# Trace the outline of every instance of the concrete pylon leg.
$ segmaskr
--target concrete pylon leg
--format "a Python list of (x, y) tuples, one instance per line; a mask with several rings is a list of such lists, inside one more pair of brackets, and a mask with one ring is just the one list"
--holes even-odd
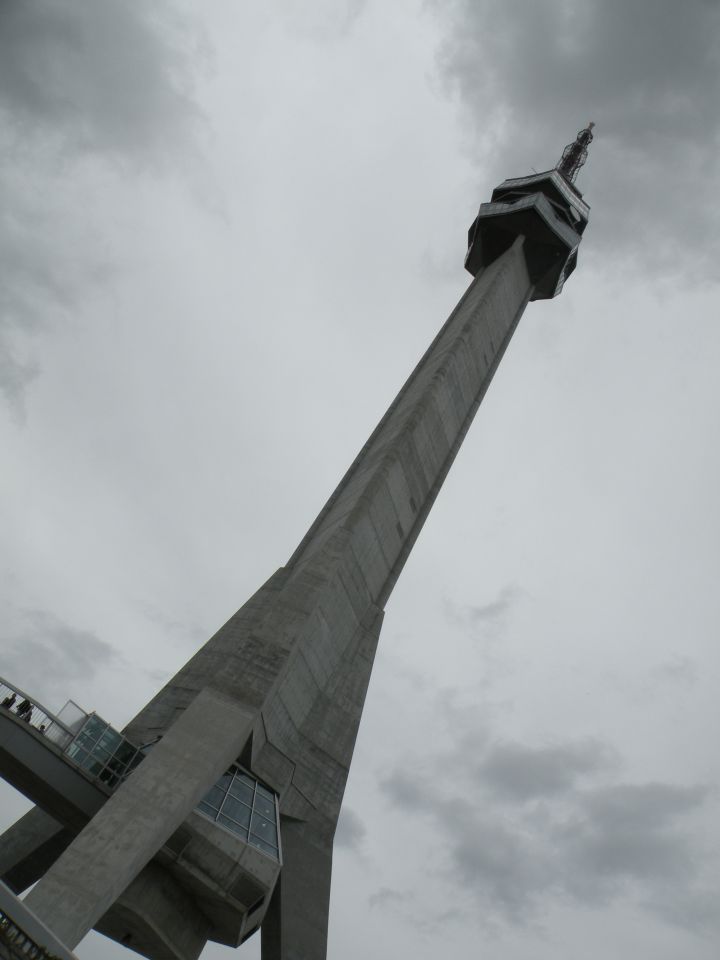
[(327, 952), (327, 936), (332, 860), (332, 842), (321, 839), (312, 824), (281, 817), (283, 867), (261, 929), (261, 960), (325, 960)]
[(39, 807), (34, 807), (3, 833), (0, 837), (0, 879), (15, 893), (20, 893), (37, 881), (51, 866), (73, 839), (74, 834), (59, 823)]

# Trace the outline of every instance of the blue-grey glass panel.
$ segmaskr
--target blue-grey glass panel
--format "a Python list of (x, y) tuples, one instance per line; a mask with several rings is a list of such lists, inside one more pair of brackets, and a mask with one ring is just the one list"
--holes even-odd
[(97, 740), (95, 736), (91, 732), (83, 730), (76, 736), (75, 741), (77, 743), (90, 750), (96, 744)]
[(250, 823), (251, 811), (250, 807), (246, 805), (239, 800), (228, 795), (223, 805), (222, 810), (223, 814), (232, 818), (247, 828)]
[(270, 820), (275, 821), (275, 803), (274, 798), (269, 799), (261, 795), (259, 791), (257, 793), (253, 809), (260, 814)]
[(83, 726), (81, 733), (91, 735), (94, 739), (98, 739), (108, 726), (106, 722), (99, 717), (95, 716), (90, 716)]
[(203, 801), (215, 809), (219, 809), (221, 805), (225, 795), (224, 791), (218, 787), (214, 785), (205, 797)]
[(232, 774), (233, 773), (229, 772), (222, 775), (217, 782), (217, 786), (221, 788), (226, 793), (232, 781)]
[(81, 766), (92, 774), (97, 774), (102, 770), (103, 764), (91, 755), (90, 755), (82, 762)]
[(243, 782), (253, 789), (254, 789), (257, 782), (256, 780), (247, 774), (239, 770), (237, 770), (235, 774), (237, 780)]
[(252, 834), (251, 834), (248, 842), (277, 860), (279, 856), (277, 847)]
[(123, 739), (114, 752), (115, 757), (122, 763), (128, 763), (132, 758), (136, 751), (136, 747)]
[(271, 791), (264, 787), (260, 784), (258, 784), (257, 789), (258, 794), (266, 799), (270, 800), (274, 802), (275, 794)]
[(254, 792), (253, 787), (246, 782), (245, 779), (240, 779), (236, 777), (230, 787), (230, 794), (235, 797), (245, 802), (249, 805), (252, 805), (253, 796)]
[(88, 752), (83, 749), (76, 743), (72, 743), (68, 749), (67, 753), (76, 763), (81, 764), (86, 760), (89, 755)]
[(257, 813), (253, 812), (251, 827), (251, 833), (260, 838), (276, 846), (277, 844), (277, 834), (275, 822), (267, 819), (261, 816)]
[(201, 801), (198, 805), (197, 809), (201, 811), (211, 818), (211, 819), (215, 820), (217, 815), (217, 810), (204, 801)]
[(217, 819), (218, 822), (247, 841), (247, 830), (232, 819), (220, 814)]
[(109, 726), (100, 737), (99, 742), (101, 746), (111, 752), (114, 752), (118, 746), (122, 743), (123, 739), (120, 733)]
[(106, 750), (96, 745), (91, 751), (94, 758), (101, 762), (104, 765), (110, 758), (110, 753)]

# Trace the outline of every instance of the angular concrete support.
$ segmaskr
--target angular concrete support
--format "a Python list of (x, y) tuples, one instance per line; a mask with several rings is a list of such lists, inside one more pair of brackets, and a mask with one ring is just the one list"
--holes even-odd
[(281, 822), (284, 860), (282, 872), (261, 929), (262, 960), (324, 960), (327, 953), (327, 935), (332, 862), (332, 841), (320, 837), (310, 824), (283, 818)]
[(253, 716), (223, 695), (207, 689), (201, 692), (144, 761), (93, 818), (26, 898), (27, 905), (71, 950), (101, 918), (185, 819), (208, 790), (239, 754), (251, 732)]
[(15, 893), (20, 893), (37, 881), (50, 867), (70, 843), (74, 835), (40, 808), (36, 807), (29, 811), (0, 836), (0, 879)]
[(166, 870), (151, 861), (95, 926), (98, 931), (142, 954), (160, 960), (197, 960), (208, 939), (209, 923), (193, 899), (172, 878)]

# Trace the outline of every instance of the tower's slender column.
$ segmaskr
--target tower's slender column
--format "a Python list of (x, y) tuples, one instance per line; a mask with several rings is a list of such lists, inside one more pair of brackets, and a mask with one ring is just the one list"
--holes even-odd
[[(131, 726), (137, 736), (165, 731), (165, 737), (73, 842), (26, 899), (30, 907), (72, 947), (92, 927), (185, 818), (223, 770), (238, 756), (255, 723), (259, 744), (252, 763), (281, 794), (281, 810), (287, 813), (299, 797), (310, 821), (305, 830), (331, 839), (340, 807), (372, 661), (371, 656), (356, 698), (352, 697), (362, 637), (378, 634), (379, 615), (430, 509), (532, 291), (522, 247), (522, 237), (473, 282), (286, 567), (200, 651), (147, 709), (153, 730), (143, 729), (142, 714)], [(267, 749), (290, 762), (290, 781), (275, 773), (267, 759)], [(313, 887), (287, 875), (285, 887), (295, 899)], [(304, 906), (285, 903), (282, 914), (298, 918)]]

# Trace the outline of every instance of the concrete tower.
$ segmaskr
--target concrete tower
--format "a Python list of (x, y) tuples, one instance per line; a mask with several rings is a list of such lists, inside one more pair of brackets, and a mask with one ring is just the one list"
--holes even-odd
[[(71, 705), (55, 716), (7, 682), (6, 708), (0, 711), (0, 768), (37, 806), (4, 834), (0, 846), (0, 872), (6, 885), (0, 907), (34, 943), (43, 940), (64, 957), (93, 927), (153, 960), (193, 960), (209, 939), (236, 946), (262, 926), (262, 960), (321, 960), (325, 957), (333, 839), (387, 601), (528, 301), (555, 297), (574, 268), (589, 209), (573, 182), (592, 138), (592, 123), (567, 147), (557, 167), (536, 175), (503, 181), (471, 225), (466, 263), (473, 281), (291, 557), (195, 655), (120, 734), (94, 714), (88, 715)], [(12, 896), (39, 880), (22, 904)]]

